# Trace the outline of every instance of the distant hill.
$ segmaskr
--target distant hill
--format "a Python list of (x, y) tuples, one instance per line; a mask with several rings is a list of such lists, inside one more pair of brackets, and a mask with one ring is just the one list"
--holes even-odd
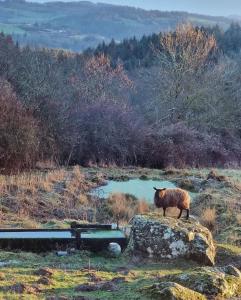
[(63, 3), (65, 2), (32, 3), (19, 0), (8, 0), (6, 1), (0, 1), (0, 31), (7, 33), (12, 34), (15, 40), (19, 41), (23, 45), (27, 45), (45, 47), (70, 49), (74, 51), (82, 51), (89, 47), (94, 47), (103, 41), (108, 43), (112, 38), (118, 41), (135, 36), (139, 38), (144, 35), (148, 35), (162, 31), (166, 31), (175, 28), (178, 23), (187, 22), (191, 22), (198, 25), (212, 26), (217, 24), (223, 28), (227, 28), (231, 22), (230, 18), (205, 16), (180, 12), (172, 12), (150, 11), (124, 6), (117, 6), (106, 4), (96, 4), (85, 1)]
[(241, 15), (230, 15), (229, 18), (234, 20), (237, 21), (241, 21)]

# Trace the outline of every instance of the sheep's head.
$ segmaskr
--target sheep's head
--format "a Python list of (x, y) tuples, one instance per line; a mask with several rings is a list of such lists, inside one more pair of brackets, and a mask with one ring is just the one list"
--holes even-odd
[(164, 196), (166, 189), (164, 188), (165, 189), (160, 189), (154, 188), (155, 192), (156, 190), (154, 197), (154, 204), (155, 204), (157, 208), (161, 208), (162, 206), (162, 200)]
[(167, 188), (158, 189), (154, 187), (154, 189), (156, 192), (155, 193), (155, 197), (162, 198), (164, 196), (166, 189)]

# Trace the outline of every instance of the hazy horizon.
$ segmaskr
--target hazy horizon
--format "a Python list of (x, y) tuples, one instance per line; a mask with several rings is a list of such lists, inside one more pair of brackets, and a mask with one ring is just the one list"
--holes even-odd
[[(148, 0), (150, 1), (142, 0), (134, 0), (130, 1), (126, 0), (101, 0), (97, 1), (89, 1), (96, 3), (105, 3), (117, 5), (125, 5), (137, 7), (149, 10), (174, 11), (185, 11), (193, 13), (203, 14), (207, 15), (220, 16), (241, 15), (241, 1), (239, 0), (205, 0), (199, 1), (201, 0)], [(33, 2), (49, 2), (52, 0), (27, 0)], [(66, 2), (78, 1), (79, 0), (60, 0)]]

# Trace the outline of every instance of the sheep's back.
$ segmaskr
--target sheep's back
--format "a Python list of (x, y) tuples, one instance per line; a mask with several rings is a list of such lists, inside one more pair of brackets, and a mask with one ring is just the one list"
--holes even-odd
[(160, 202), (162, 203), (162, 207), (176, 207), (184, 209), (189, 209), (190, 203), (190, 197), (188, 193), (188, 192), (185, 191), (177, 188), (178, 189), (168, 189), (165, 191), (165, 195), (162, 197), (160, 197)]

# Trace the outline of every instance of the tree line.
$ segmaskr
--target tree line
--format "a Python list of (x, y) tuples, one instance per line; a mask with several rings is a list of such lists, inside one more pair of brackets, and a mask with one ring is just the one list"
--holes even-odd
[[(61, 50), (20, 48), (10, 36), (0, 35), (0, 167), (2, 173), (9, 173), (35, 167), (37, 162), (43, 160), (51, 160), (64, 165), (77, 164), (86, 165), (95, 164), (108, 165), (112, 164), (125, 165), (136, 165), (161, 168), (171, 166), (179, 167), (226, 166), (241, 166), (241, 123), (240, 76), (241, 56), (236, 47), (239, 41), (235, 45), (224, 51), (215, 32), (218, 28), (208, 29), (198, 28), (191, 25), (181, 25), (175, 31), (155, 36), (157, 45), (151, 43), (152, 58), (147, 64), (142, 62), (132, 68), (126, 67), (126, 62), (136, 57), (129, 48), (134, 40), (137, 44), (154, 37), (144, 37), (140, 42), (133, 39), (115, 47), (127, 47), (125, 60), (122, 55), (112, 56), (109, 51), (100, 50), (103, 45), (93, 52), (89, 51), (81, 55)], [(148, 58), (148, 49), (143, 48), (141, 56)]]
[[(144, 36), (139, 40), (134, 37), (130, 39), (125, 39), (122, 43), (117, 43), (113, 38), (111, 43), (107, 44), (104, 42), (97, 47), (93, 49), (90, 48), (85, 51), (85, 55), (98, 55), (103, 53), (111, 59), (111, 62), (114, 66), (120, 59), (124, 65), (126, 69), (131, 70), (135, 68), (144, 67), (149, 67), (155, 64), (156, 58), (156, 51), (163, 51), (160, 41), (166, 33), (162, 33), (157, 34), (153, 34), (149, 36)], [(224, 55), (231, 56), (240, 52), (241, 46), (241, 28), (240, 24), (234, 22), (225, 30), (217, 25), (210, 27), (196, 27), (206, 34), (213, 35), (216, 40), (219, 51)]]

